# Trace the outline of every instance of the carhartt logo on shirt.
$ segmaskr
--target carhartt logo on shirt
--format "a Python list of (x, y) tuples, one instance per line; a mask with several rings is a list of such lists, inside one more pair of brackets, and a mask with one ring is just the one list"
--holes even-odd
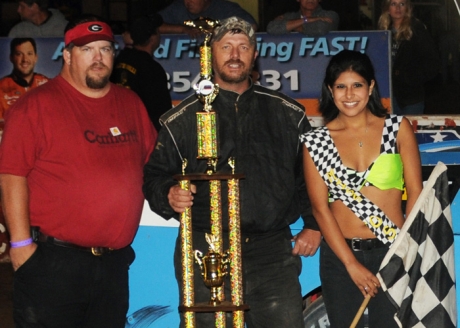
[(110, 127), (110, 130), (113, 136), (117, 136), (121, 135), (121, 134), (120, 130), (116, 127), (112, 127), (111, 129)]
[(84, 135), (85, 139), (91, 143), (94, 143), (102, 145), (112, 145), (130, 143), (134, 142), (136, 143), (138, 142), (137, 133), (133, 130), (123, 133), (116, 127), (110, 128), (110, 132), (106, 132), (105, 134), (98, 134), (97, 132), (90, 130), (85, 130)]

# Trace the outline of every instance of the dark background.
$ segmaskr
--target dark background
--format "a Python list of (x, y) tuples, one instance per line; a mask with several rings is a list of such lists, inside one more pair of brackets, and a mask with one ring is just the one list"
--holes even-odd
[[(141, 15), (157, 12), (172, 2), (172, 0), (50, 0), (51, 7), (58, 8), (69, 18), (84, 14), (95, 14), (101, 16), (115, 26), (122, 28), (135, 18)], [(381, 0), (322, 0), (320, 4), (324, 9), (336, 11), (340, 17), (340, 30), (376, 29), (376, 22), (380, 14)], [(416, 16), (422, 20), (434, 34), (453, 29), (454, 26), (459, 27), (458, 13), (454, 4), (454, 0), (413, 0)], [(268, 22), (277, 16), (288, 11), (296, 11), (299, 7), (299, 3), (295, 0), (245, 0), (249, 2), (257, 1), (259, 11), (257, 19), (260, 27), (259, 31), (264, 31)], [(1, 19), (0, 36), (6, 36), (10, 28), (20, 20), (16, 12), (17, 5), (14, 0), (0, 0), (0, 13)]]
[[(460, 73), (453, 68), (460, 66), (459, 58), (460, 32), (460, 16), (453, 0), (412, 0), (414, 7), (414, 13), (427, 27), (438, 47), (443, 41), (453, 43), (455, 54), (440, 51), (440, 55), (445, 58), (445, 63), (438, 76), (427, 84), (427, 94), (425, 114), (460, 114)], [(70, 19), (81, 14), (92, 14), (100, 16), (111, 24), (115, 34), (120, 34), (128, 27), (130, 22), (141, 15), (157, 12), (172, 2), (172, 0), (50, 0), (51, 6), (60, 10)], [(336, 11), (340, 17), (339, 30), (370, 30), (377, 29), (377, 23), (381, 10), (381, 0), (322, 0), (320, 4), (324, 9)], [(246, 2), (257, 1), (258, 7), (258, 13), (259, 31), (264, 32), (269, 21), (285, 12), (298, 10), (300, 4), (295, 0), (246, 0)], [(0, 36), (6, 36), (10, 28), (20, 20), (17, 11), (17, 3), (13, 0), (0, 0)]]

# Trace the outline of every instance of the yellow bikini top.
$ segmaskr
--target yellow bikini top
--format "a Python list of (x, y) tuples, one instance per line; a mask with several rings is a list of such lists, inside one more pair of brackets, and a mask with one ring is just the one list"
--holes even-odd
[(404, 188), (403, 169), (403, 165), (400, 154), (395, 154), (383, 153), (372, 163), (366, 171), (362, 172), (358, 172), (347, 167), (347, 173), (350, 179), (355, 181), (359, 180), (359, 184), (362, 186), (374, 186), (382, 190), (386, 190), (394, 188), (401, 190), (405, 189)]

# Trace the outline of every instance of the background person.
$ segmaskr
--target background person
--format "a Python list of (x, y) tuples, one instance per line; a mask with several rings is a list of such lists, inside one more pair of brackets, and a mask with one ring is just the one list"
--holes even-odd
[(143, 206), (142, 183), (143, 167), (154, 145), (156, 134), (140, 99), (134, 92), (109, 83), (114, 57), (114, 37), (109, 26), (103, 22), (83, 20), (69, 26), (64, 38), (63, 65), (59, 75), (41, 87), (27, 93), (7, 112), (5, 129), (0, 147), (0, 181), (3, 209), (11, 239), (10, 257), (14, 271), (14, 319), (17, 327), (124, 327), (128, 308), (128, 269), (134, 258), (134, 252), (130, 246), (138, 227)]
[[(302, 298), (298, 276), (301, 271), (301, 261), (299, 255), (309, 256), (315, 254), (320, 241), (320, 236), (314, 219), (311, 215), (309, 202), (303, 180), (299, 135), (311, 129), (303, 107), (295, 101), (280, 93), (251, 83), (250, 76), (254, 62), (257, 55), (255, 33), (250, 24), (234, 16), (222, 21), (220, 26), (215, 29), (211, 40), (214, 82), (219, 84), (221, 90), (211, 106), (217, 111), (219, 124), (220, 157), (217, 164), (217, 172), (232, 172), (227, 162), (230, 157), (235, 156), (237, 171), (244, 173), (245, 177), (240, 183), (242, 257), (244, 293), (244, 300), (251, 308), (245, 315), (247, 327), (304, 327), (302, 312)], [(177, 218), (187, 205), (192, 207), (193, 248), (205, 251), (209, 248), (205, 239), (205, 233), (210, 231), (209, 181), (197, 181), (192, 193), (181, 189), (173, 175), (182, 173), (182, 159), (188, 159), (187, 172), (205, 172), (207, 160), (197, 160), (196, 129), (196, 113), (203, 111), (203, 104), (193, 94), (161, 117), (161, 121), (164, 126), (160, 131), (156, 147), (144, 171), (144, 193), (153, 211), (166, 219)], [(194, 274), (195, 302), (208, 302), (210, 293), (203, 282), (198, 271)], [(224, 249), (228, 249), (228, 218), (226, 197), (222, 197), (222, 216)], [(179, 288), (182, 287), (181, 243), (178, 237), (175, 252), (175, 267)], [(214, 327), (214, 313), (196, 313), (197, 327)], [(301, 215), (305, 223), (303, 230), (296, 236), (294, 249), (291, 243), (292, 237), (289, 225), (297, 220)], [(231, 285), (227, 279), (225, 285), (227, 294)], [(226, 187), (223, 183), (222, 194), (226, 194)]]
[[(382, 106), (371, 61), (366, 55), (356, 51), (344, 50), (331, 58), (327, 67), (321, 95), (320, 111), (325, 121), (325, 126), (306, 133), (301, 138), (304, 143), (304, 170), (308, 193), (311, 200), (313, 212), (324, 237), (320, 249), (320, 274), (323, 297), (331, 327), (349, 327), (366, 295), (374, 297), (369, 304), (369, 327), (398, 327), (393, 318), (395, 311), (387, 296), (378, 290), (380, 283), (375, 275), (396, 234), (397, 229), (402, 227), (404, 219), (401, 207), (403, 187), (407, 190), (406, 215), (410, 212), (422, 189), (420, 156), (412, 127), (407, 119), (397, 115), (387, 115), (387, 111)], [(382, 219), (383, 224), (374, 228), (370, 222), (374, 222), (377, 217)]]
[(133, 46), (133, 41), (131, 37), (129, 30), (125, 30), (121, 35), (122, 35), (123, 45), (124, 43), (124, 48), (132, 48)]
[(319, 36), (324, 35), (331, 31), (337, 30), (339, 23), (339, 16), (335, 11), (323, 10), (319, 4), (322, 0), (298, 0), (300, 7), (299, 11), (292, 12), (288, 12), (280, 16), (269, 22), (267, 26), (267, 32), (271, 34), (283, 34), (291, 32), (299, 32), (311, 36)]
[(18, 12), (22, 21), (11, 28), (7, 37), (31, 37), (35, 38), (42, 37), (61, 37), (64, 35), (64, 31), (68, 22), (62, 13), (56, 9), (49, 8), (49, 0), (23, 0), (18, 2)]
[(189, 27), (184, 25), (184, 21), (196, 19), (200, 17), (205, 17), (220, 20), (234, 16), (238, 17), (250, 23), (255, 30), (257, 30), (257, 24), (253, 17), (236, 3), (231, 1), (223, 0), (175, 0), (171, 4), (159, 12), (164, 21), (159, 30), (163, 34), (187, 34), (191, 37), (196, 38), (202, 33), (198, 28)]
[(382, 11), (378, 24), (380, 30), (390, 30), (392, 34), (392, 47), (391, 51), (392, 65), (392, 88), (393, 92), (392, 107), (393, 113), (400, 115), (410, 115), (423, 114), (425, 103), (425, 84), (432, 79), (439, 73), (440, 67), (440, 60), (436, 46), (433, 40), (423, 24), (412, 15), (412, 5), (410, 0), (383, 0)]
[(165, 71), (161, 65), (153, 59), (153, 54), (160, 44), (160, 34), (157, 29), (163, 22), (161, 16), (157, 14), (141, 17), (135, 20), (130, 28), (130, 34), (133, 44), (132, 48), (125, 48), (120, 52), (115, 61), (114, 68), (111, 77), (111, 81), (132, 90), (138, 94), (142, 100), (148, 112), (151, 121), (158, 132), (160, 128), (159, 118), (162, 114), (172, 107), (171, 97), (168, 88), (167, 76)]
[(8, 108), (16, 102), (16, 100), (28, 91), (37, 87), (47, 82), (49, 79), (44, 75), (33, 72), (38, 59), (36, 41), (32, 38), (13, 38), (10, 43), (10, 60), (13, 65), (13, 70), (11, 74), (0, 79), (0, 119), (3, 119), (4, 114)]

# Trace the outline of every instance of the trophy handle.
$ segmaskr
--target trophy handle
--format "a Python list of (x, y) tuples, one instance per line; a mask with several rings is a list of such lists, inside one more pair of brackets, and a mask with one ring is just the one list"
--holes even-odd
[(227, 276), (229, 272), (228, 271), (228, 267), (231, 261), (231, 259), (230, 254), (228, 249), (222, 256), (222, 264), (224, 272), (224, 276)]
[(195, 250), (194, 255), (196, 261), (199, 265), (200, 269), (203, 270), (203, 261), (202, 263), (203, 253), (201, 251), (197, 250)]

